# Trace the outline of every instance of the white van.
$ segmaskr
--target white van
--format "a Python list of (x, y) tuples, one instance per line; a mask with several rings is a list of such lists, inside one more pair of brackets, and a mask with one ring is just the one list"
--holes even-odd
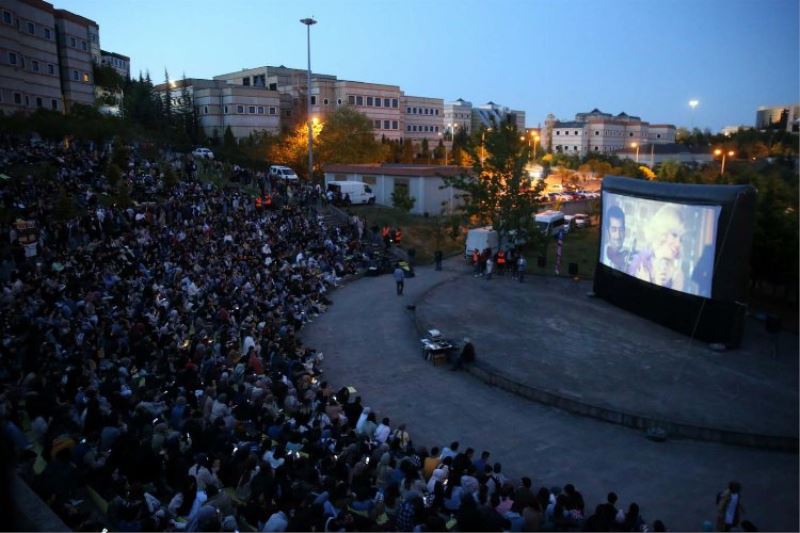
[(465, 259), (470, 263), (472, 252), (476, 249), (480, 252), (489, 247), (494, 252), (498, 250), (499, 242), (499, 236), (497, 231), (490, 226), (480, 227), (481, 228), (470, 229), (467, 234), (465, 248)]
[(546, 236), (554, 236), (558, 234), (561, 229), (568, 231), (568, 227), (566, 226), (564, 212), (552, 210), (548, 210), (535, 214), (535, 222), (538, 229)]
[(375, 204), (375, 196), (370, 187), (365, 182), (351, 181), (331, 181), (327, 183), (327, 190), (333, 192), (335, 196), (338, 196), (341, 202), (347, 204), (347, 198), (349, 198), (349, 203), (354, 205), (363, 204)]
[(295, 172), (289, 167), (276, 165), (271, 165), (269, 171), (270, 177), (294, 182), (299, 180), (299, 178)]

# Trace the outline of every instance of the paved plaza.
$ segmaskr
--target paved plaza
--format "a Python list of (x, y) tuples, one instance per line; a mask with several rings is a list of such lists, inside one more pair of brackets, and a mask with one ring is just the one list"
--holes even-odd
[[(642, 431), (569, 413), (487, 385), (469, 374), (432, 366), (421, 357), (418, 323), (436, 320), (445, 335), (472, 337), (480, 360), (526, 380), (546, 379), (548, 388), (591, 401), (605, 401), (626, 408), (684, 417), (687, 421), (729, 424), (728, 418), (703, 417), (703, 407), (683, 398), (689, 393), (732, 414), (733, 428), (740, 427), (736, 415), (758, 421), (750, 410), (763, 410), (766, 419), (758, 431), (797, 431), (797, 336), (783, 339), (776, 356), (756, 352), (771, 347), (753, 330), (740, 351), (713, 353), (700, 344), (689, 345), (688, 339), (608, 306), (613, 322), (603, 316), (604, 301), (586, 298), (587, 284), (533, 277), (521, 285), (507, 277), (488, 281), (473, 278), (461, 259), (453, 258), (440, 273), (426, 267), (418, 269), (416, 277), (406, 280), (405, 296), (397, 297), (391, 276), (359, 279), (334, 292), (330, 310), (304, 329), (304, 342), (325, 352), (325, 377), (335, 386), (352, 385), (379, 416), (390, 416), (393, 426), (405, 422), (415, 443), (430, 447), (456, 440), (479, 451), (488, 449), (510, 476), (530, 476), (537, 487), (574, 483), (583, 493), (590, 511), (611, 490), (618, 492), (622, 506), (636, 500), (647, 520), (662, 519), (670, 530), (699, 530), (704, 520), (714, 520), (714, 496), (733, 478), (743, 483), (743, 500), (749, 519), (763, 530), (798, 530), (798, 454), (686, 439), (646, 440)], [(772, 381), (775, 394), (764, 400), (750, 398), (746, 391)], [(576, 332), (599, 331), (601, 337), (588, 344)], [(726, 387), (710, 388), (715, 373), (724, 376)], [(508, 306), (502, 317), (491, 309), (496, 301)], [(747, 359), (764, 356), (769, 364), (751, 366)], [(670, 364), (668, 353), (681, 354)], [(771, 410), (780, 409), (790, 421)], [(533, 310), (543, 316), (533, 321)], [(580, 351), (591, 352), (581, 359)]]

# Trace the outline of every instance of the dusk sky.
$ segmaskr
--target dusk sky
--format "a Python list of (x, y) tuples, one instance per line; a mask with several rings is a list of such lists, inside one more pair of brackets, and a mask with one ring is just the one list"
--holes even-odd
[[(562, 120), (572, 120), (576, 113), (596, 108), (615, 114), (624, 111), (651, 122), (718, 129), (728, 125), (753, 125), (758, 105), (783, 105), (800, 101), (800, 43), (797, 0), (526, 0), (437, 0), (256, 1), (252, 0), (50, 0), (56, 6), (98, 21), (102, 48), (132, 57), (132, 76), (149, 69), (154, 82), (163, 81), (165, 66), (174, 79), (182, 76), (203, 78), (266, 64), (306, 68), (306, 28), (298, 20), (313, 15), (319, 23), (311, 29), (312, 70), (345, 79), (399, 85), (408, 95), (470, 100), (475, 106), (491, 101), (526, 111), (528, 126), (537, 126), (550, 112)], [(693, 118), (688, 100), (700, 100)]]

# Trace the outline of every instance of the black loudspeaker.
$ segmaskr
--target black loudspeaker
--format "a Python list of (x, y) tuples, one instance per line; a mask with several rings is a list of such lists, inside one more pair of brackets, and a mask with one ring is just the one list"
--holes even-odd
[(577, 276), (578, 274), (578, 264), (573, 262), (570, 262), (568, 266), (568, 271), (570, 276)]
[(768, 333), (775, 334), (779, 333), (781, 330), (781, 317), (774, 315), (766, 315), (765, 326)]
[(542, 256), (539, 256), (537, 259), (537, 263), (538, 267), (543, 268), (546, 266), (546, 258)]

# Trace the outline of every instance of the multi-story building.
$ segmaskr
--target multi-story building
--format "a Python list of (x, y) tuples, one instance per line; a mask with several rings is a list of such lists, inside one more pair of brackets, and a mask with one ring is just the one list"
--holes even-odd
[(402, 96), (401, 101), (401, 107), (404, 112), (403, 121), (403, 139), (411, 139), (414, 144), (421, 144), (423, 140), (427, 140), (430, 150), (434, 149), (443, 138), (444, 130), (444, 99), (412, 96)]
[(792, 132), (796, 133), (800, 132), (800, 104), (793, 105), (766, 107), (759, 107), (756, 114), (756, 121), (755, 125), (756, 129), (779, 128), (788, 132)]
[(637, 117), (622, 112), (615, 116), (601, 111), (595, 108), (590, 112), (577, 114), (574, 121), (558, 121), (552, 114), (548, 115), (542, 142), (546, 149), (552, 147), (553, 152), (582, 156), (591, 152), (614, 153), (633, 145), (641, 147), (648, 144), (666, 144), (675, 142), (676, 127), (668, 124), (650, 124)]
[(186, 97), (191, 98), (198, 117), (198, 121), (207, 136), (221, 138), (228, 127), (236, 138), (242, 138), (258, 131), (266, 131), (277, 135), (281, 129), (281, 100), (278, 92), (259, 87), (237, 85), (217, 80), (196, 79), (192, 78), (158, 85), (154, 88), (165, 97), (168, 93), (175, 110), (187, 103), (182, 100)]
[(481, 106), (472, 107), (472, 130), (478, 130), (482, 128), (492, 128), (505, 122), (509, 121), (516, 125), (518, 131), (524, 131), (526, 127), (525, 122), (525, 111), (514, 110), (491, 101), (486, 104)]
[(54, 13), (58, 43), (59, 61), (61, 73), (61, 86), (65, 104), (65, 108), (68, 112), (72, 104), (94, 105), (93, 65), (95, 57), (99, 60), (99, 45), (97, 57), (94, 53), (92, 45), (93, 35), (99, 35), (99, 27), (94, 21), (68, 11), (58, 9)]
[(57, 45), (55, 11), (52, 5), (46, 2), (19, 0), (4, 0), (0, 9), (0, 108), (5, 114), (42, 108), (62, 111), (64, 106), (59, 75), (59, 58)]
[[(373, 123), (373, 132), (376, 138), (384, 137), (390, 140), (399, 140), (404, 137), (403, 122), (402, 92), (398, 86), (345, 80), (337, 80), (336, 85), (336, 106), (349, 105), (366, 116)], [(312, 112), (315, 108), (312, 99)]]
[(444, 126), (448, 141), (452, 141), (453, 135), (459, 131), (464, 131), (469, 135), (472, 130), (472, 103), (460, 98), (452, 102), (446, 102), (444, 105)]
[(111, 67), (115, 72), (125, 79), (130, 79), (130, 58), (127, 56), (113, 52), (101, 50), (101, 58), (99, 64)]

